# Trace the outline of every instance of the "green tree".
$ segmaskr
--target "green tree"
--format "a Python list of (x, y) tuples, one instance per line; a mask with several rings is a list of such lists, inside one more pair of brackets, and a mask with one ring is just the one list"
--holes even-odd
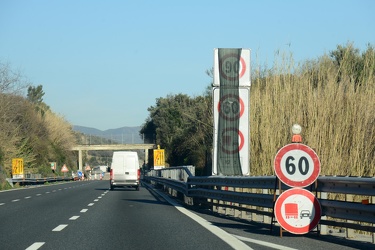
[(375, 56), (374, 49), (369, 43), (366, 50), (363, 54), (360, 54), (360, 50), (354, 47), (353, 43), (347, 43), (346, 46), (338, 45), (336, 49), (330, 52), (330, 56), (332, 59), (338, 70), (337, 75), (337, 82), (341, 82), (347, 80), (354, 84), (355, 89), (362, 84), (364, 80), (368, 79), (369, 75), (373, 77), (375, 73), (375, 69), (373, 68), (373, 64)]
[(38, 87), (30, 86), (28, 88), (27, 99), (32, 103), (33, 103), (37, 112), (44, 116), (46, 111), (49, 110), (49, 106), (46, 105), (43, 101), (43, 97), (45, 94), (43, 90), (43, 86), (41, 85), (36, 86)]
[(30, 86), (28, 88), (27, 98), (31, 103), (36, 104), (41, 104), (43, 101), (43, 97), (45, 94), (43, 90), (43, 86), (41, 85), (36, 86), (38, 87)]
[(193, 165), (201, 169), (202, 173), (204, 168), (211, 164), (212, 130), (212, 101), (210, 92), (207, 91), (205, 96), (200, 96), (193, 98), (183, 94), (173, 95), (169, 95), (165, 98), (158, 98), (155, 106), (151, 107), (147, 110), (151, 113), (140, 131), (141, 134), (150, 135), (155, 135), (155, 137), (145, 136), (150, 141), (155, 138), (156, 143), (166, 150), (166, 158), (168, 163), (173, 166), (188, 165)]

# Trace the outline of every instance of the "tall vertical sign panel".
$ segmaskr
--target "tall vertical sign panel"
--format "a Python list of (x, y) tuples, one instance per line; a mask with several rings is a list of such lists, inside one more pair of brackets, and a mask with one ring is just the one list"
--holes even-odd
[(12, 177), (15, 178), (24, 178), (24, 163), (23, 158), (13, 158), (12, 161)]
[(164, 149), (155, 149), (153, 150), (154, 162), (154, 169), (160, 169), (165, 167), (165, 154)]
[(250, 49), (215, 49), (214, 56), (214, 77), (213, 100), (214, 126), (213, 165), (213, 175), (235, 176), (250, 175), (249, 156), (249, 114), (250, 78)]

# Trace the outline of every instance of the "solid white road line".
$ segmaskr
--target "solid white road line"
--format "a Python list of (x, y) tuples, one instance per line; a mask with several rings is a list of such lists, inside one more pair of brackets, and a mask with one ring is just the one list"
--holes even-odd
[(252, 250), (252, 248), (244, 243), (240, 240), (222, 229), (216, 226), (199, 216), (192, 212), (191, 212), (180, 205), (166, 195), (162, 193), (157, 191), (159, 195), (160, 195), (168, 202), (172, 205), (178, 210), (182, 213), (189, 217), (214, 234), (225, 242), (229, 245), (234, 249), (243, 250), (247, 249), (248, 250)]
[(25, 249), (28, 250), (36, 250), (38, 249), (46, 243), (44, 242), (36, 242), (27, 248)]
[(62, 224), (58, 226), (51, 231), (57, 231), (55, 232), (61, 231), (66, 227), (69, 225), (65, 224)]
[(271, 248), (282, 250), (296, 250), (298, 249), (291, 248), (284, 246), (268, 242), (257, 240), (240, 236), (236, 235), (232, 235), (235, 237), (243, 241), (249, 242), (264, 246)]
[(73, 216), (68, 220), (76, 220), (81, 216)]

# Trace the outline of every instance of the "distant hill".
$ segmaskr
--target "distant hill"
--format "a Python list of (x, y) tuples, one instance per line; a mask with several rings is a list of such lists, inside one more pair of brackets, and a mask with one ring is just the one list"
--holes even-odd
[(103, 131), (95, 128), (87, 127), (76, 125), (74, 125), (72, 130), (82, 133), (86, 135), (91, 135), (101, 137), (115, 141), (119, 143), (130, 144), (134, 144), (143, 143), (143, 139), (142, 138), (139, 134), (141, 127), (123, 127), (115, 129), (110, 129)]

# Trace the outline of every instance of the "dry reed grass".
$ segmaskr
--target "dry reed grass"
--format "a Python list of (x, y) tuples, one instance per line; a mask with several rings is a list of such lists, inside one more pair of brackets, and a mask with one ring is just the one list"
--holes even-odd
[(292, 55), (282, 55), (274, 65), (273, 69), (265, 72), (254, 71), (250, 97), (250, 111), (251, 175), (273, 175), (273, 161), (278, 149), (291, 142), (291, 127), (295, 122), (302, 126), (302, 133), (303, 143), (313, 148), (317, 153), (321, 162), (321, 175), (368, 176), (374, 176), (375, 172), (375, 83), (373, 74), (375, 66), (373, 58), (365, 61), (363, 68), (364, 73), (360, 79), (360, 84), (354, 84), (350, 60), (344, 59), (339, 69), (326, 55), (316, 61), (295, 65)]

